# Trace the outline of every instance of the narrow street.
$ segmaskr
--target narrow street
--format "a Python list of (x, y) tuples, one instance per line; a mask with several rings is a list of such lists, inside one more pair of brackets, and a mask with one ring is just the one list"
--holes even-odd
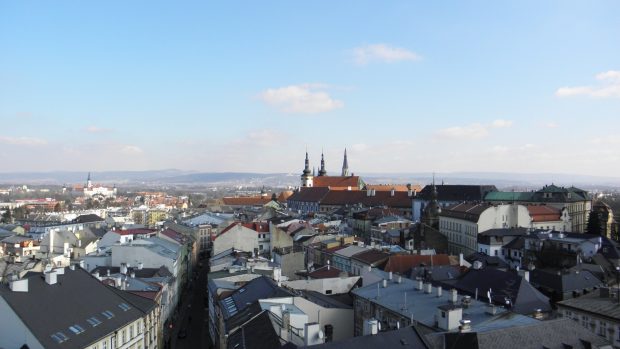
[[(209, 348), (207, 321), (208, 310), (205, 303), (207, 286), (207, 266), (200, 267), (196, 266), (195, 271), (196, 278), (192, 280), (182, 296), (180, 307), (180, 314), (179, 319), (173, 328), (170, 344), (170, 349), (185, 348)], [(206, 259), (200, 262), (205, 264)]]

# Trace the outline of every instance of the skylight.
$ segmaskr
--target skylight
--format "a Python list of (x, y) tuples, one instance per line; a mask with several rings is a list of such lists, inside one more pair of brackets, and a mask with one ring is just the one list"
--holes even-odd
[(97, 325), (101, 324), (101, 321), (95, 317), (92, 317), (86, 320), (92, 327), (96, 327)]
[(57, 332), (51, 335), (51, 337), (58, 343), (62, 343), (68, 340), (69, 338), (62, 332)]
[(81, 333), (85, 331), (80, 325), (76, 324), (68, 328), (76, 335)]
[(115, 315), (111, 311), (107, 310), (101, 313), (101, 314), (105, 316), (108, 319), (110, 319), (114, 317)]
[(123, 311), (127, 311), (127, 310), (131, 309), (131, 307), (125, 303), (122, 303), (117, 306), (123, 310)]

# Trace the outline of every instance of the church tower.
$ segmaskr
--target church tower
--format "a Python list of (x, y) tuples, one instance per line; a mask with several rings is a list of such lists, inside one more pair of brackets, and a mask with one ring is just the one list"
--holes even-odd
[(348, 165), (347, 154), (346, 147), (344, 153), (344, 158), (343, 163), (341, 176), (349, 176), (349, 170)]
[(322, 151), (321, 158), (321, 164), (320, 169), (318, 173), (318, 176), (325, 176), (327, 173), (325, 167), (324, 155)]
[(90, 189), (92, 188), (91, 173), (89, 172), (88, 174), (86, 186), (89, 190)]
[(306, 150), (305, 165), (305, 166), (301, 176), (301, 187), (312, 187), (313, 185), (313, 176), (310, 170), (309, 165), (309, 163), (308, 154)]
[(432, 194), (431, 199), (428, 205), (425, 210), (426, 211), (424, 217), (424, 223), (438, 230), (439, 224), (439, 215), (441, 212), (441, 208), (438, 202), (438, 194), (437, 189), (435, 183), (434, 175), (433, 174), (432, 190)]

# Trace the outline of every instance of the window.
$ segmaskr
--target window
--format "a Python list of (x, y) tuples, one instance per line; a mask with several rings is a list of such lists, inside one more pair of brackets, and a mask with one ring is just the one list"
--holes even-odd
[(107, 310), (101, 313), (101, 314), (107, 318), (108, 319), (110, 319), (114, 317), (115, 316), (111, 311)]
[(102, 323), (101, 322), (101, 321), (95, 317), (92, 317), (86, 320), (92, 327), (95, 327)]
[(125, 303), (122, 303), (117, 306), (124, 311), (126, 311), (130, 309), (131, 309), (131, 307)]
[(102, 345), (102, 349), (107, 349), (107, 340), (105, 340)]
[(70, 330), (76, 335), (81, 333), (85, 331), (80, 325), (75, 324), (75, 325), (69, 327)]
[(51, 337), (59, 344), (64, 342), (68, 340), (69, 339), (64, 333), (60, 332), (57, 332), (51, 335)]

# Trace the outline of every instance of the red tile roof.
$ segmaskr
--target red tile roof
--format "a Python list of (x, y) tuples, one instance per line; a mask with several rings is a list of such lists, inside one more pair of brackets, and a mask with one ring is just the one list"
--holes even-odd
[(349, 186), (353, 190), (360, 190), (360, 176), (318, 176), (313, 178), (313, 187), (329, 187), (333, 190), (336, 190), (336, 188), (342, 188), (339, 190), (348, 190)]
[[(404, 192), (408, 192), (409, 188), (405, 185), (401, 184), (366, 184), (365, 189), (372, 189), (376, 191), (391, 191), (393, 188), (395, 191)], [(420, 185), (412, 185), (411, 188), (412, 191), (419, 192), (423, 189)]]
[(413, 267), (417, 267), (421, 264), (429, 265), (450, 265), (450, 259), (448, 255), (444, 254), (439, 254), (434, 256), (426, 255), (396, 255), (390, 256), (384, 270), (388, 272), (393, 272), (403, 274), (408, 271)]
[(560, 220), (561, 216), (561, 211), (558, 209), (550, 206), (540, 205), (528, 205), (527, 208), (531, 217), (533, 222), (558, 221)]
[(247, 228), (248, 228), (260, 233), (267, 232), (269, 232), (269, 223), (265, 222), (251, 222), (247, 223), (243, 223), (242, 225)]

